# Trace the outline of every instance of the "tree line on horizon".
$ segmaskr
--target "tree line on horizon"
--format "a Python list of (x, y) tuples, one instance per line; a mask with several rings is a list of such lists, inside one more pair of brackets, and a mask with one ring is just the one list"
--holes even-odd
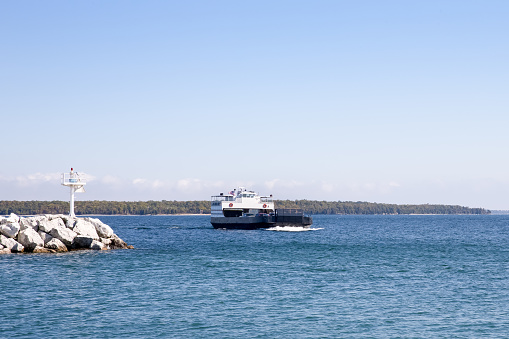
[[(296, 200), (275, 200), (275, 208), (296, 208), (301, 209), (308, 214), (329, 214), (362, 215), (403, 214), (490, 214), (491, 212), (483, 208), (472, 208), (455, 205), (443, 205), (429, 204), (413, 205), (405, 204), (401, 205), (395, 204), (372, 203), (368, 202)], [(210, 201), (98, 201), (75, 201), (75, 215), (160, 215), (183, 214), (210, 214)], [(0, 201), (0, 215), (8, 215), (12, 213), (23, 215), (50, 214), (67, 214), (69, 210), (69, 202), (61, 201)]]

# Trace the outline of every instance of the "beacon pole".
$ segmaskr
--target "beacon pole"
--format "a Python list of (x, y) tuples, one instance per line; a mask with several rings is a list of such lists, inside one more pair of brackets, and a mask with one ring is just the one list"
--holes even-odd
[[(71, 217), (75, 217), (74, 208), (74, 199), (75, 187), (74, 185), (70, 185), (70, 215)], [(71, 168), (70, 176), (70, 180), (68, 180), (72, 183), (74, 181), (73, 179), (75, 178), (75, 174), (73, 170), (73, 168)]]

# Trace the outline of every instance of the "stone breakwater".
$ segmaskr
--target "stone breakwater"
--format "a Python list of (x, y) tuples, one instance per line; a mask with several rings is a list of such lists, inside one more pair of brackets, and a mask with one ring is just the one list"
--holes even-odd
[(0, 254), (5, 253), (19, 253), (23, 252), (44, 253), (53, 253), (84, 249), (97, 250), (119, 249), (134, 248), (128, 245), (114, 233), (110, 226), (106, 225), (96, 218), (80, 218), (63, 215), (40, 215), (28, 217), (20, 217), (12, 213), (9, 217), (0, 217)]

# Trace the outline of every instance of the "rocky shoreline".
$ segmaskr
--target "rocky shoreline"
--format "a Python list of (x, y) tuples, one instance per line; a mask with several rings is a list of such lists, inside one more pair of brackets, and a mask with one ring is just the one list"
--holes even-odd
[(98, 250), (121, 249), (133, 248), (133, 246), (128, 245), (114, 233), (110, 226), (106, 225), (98, 219), (89, 217), (81, 218), (73, 217), (66, 215), (40, 215), (28, 217), (20, 217), (13, 213), (8, 217), (0, 217), (0, 254), (29, 252), (34, 253), (56, 253), (77, 250)]

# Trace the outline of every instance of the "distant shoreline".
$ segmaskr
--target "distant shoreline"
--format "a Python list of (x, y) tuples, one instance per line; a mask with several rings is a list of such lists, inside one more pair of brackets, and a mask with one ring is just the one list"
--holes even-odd
[[(366, 202), (301, 200), (273, 200), (277, 209), (302, 209), (306, 214), (319, 215), (438, 215), (477, 215), (492, 214), (489, 210), (482, 208), (473, 208), (456, 205), (440, 205), (436, 204), (402, 205)], [(208, 200), (196, 201), (101, 201), (75, 201), (75, 215), (200, 215), (210, 215), (212, 203)], [(63, 201), (0, 201), (0, 215), (8, 215), (12, 213), (20, 215), (55, 214), (67, 214), (69, 210), (69, 202)]]
[(509, 215), (509, 210), (491, 210), (491, 214), (494, 215)]
[[(474, 215), (494, 216), (509, 215), (509, 211), (506, 213), (501, 213), (479, 214), (464, 214), (466, 213), (458, 214), (310, 214), (314, 216), (320, 215), (339, 216), (476, 216)], [(210, 217), (211, 214), (204, 213), (202, 214), (188, 214), (182, 213), (184, 214), (79, 214), (75, 217), (116, 217), (120, 216), (127, 217), (134, 217), (147, 216), (151, 217), (176, 216), (206, 216)], [(39, 214), (17, 214), (21, 217), (31, 217)], [(10, 215), (4, 214), (0, 214), (0, 217), (7, 217)], [(64, 213), (63, 215), (69, 215)]]

